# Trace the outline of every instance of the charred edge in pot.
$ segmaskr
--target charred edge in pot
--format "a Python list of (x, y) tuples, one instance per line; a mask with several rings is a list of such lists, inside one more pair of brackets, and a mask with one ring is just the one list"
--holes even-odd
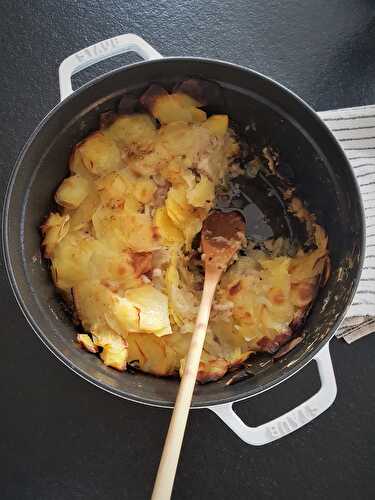
[(221, 100), (222, 95), (220, 86), (217, 83), (204, 80), (191, 78), (183, 81), (179, 83), (173, 88), (173, 92), (180, 92), (188, 95), (199, 102), (203, 106), (213, 105)]
[(143, 93), (139, 100), (142, 105), (147, 111), (151, 112), (154, 106), (157, 99), (161, 96), (168, 96), (169, 94), (165, 88), (157, 84), (153, 84), (147, 89), (145, 93)]

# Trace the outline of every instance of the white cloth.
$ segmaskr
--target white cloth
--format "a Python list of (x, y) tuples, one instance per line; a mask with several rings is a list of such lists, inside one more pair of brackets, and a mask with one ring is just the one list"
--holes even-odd
[(320, 116), (331, 130), (342, 146), (354, 170), (361, 192), (366, 218), (366, 253), (362, 275), (358, 289), (343, 325), (338, 331), (337, 336), (342, 337), (349, 343), (375, 331), (375, 105), (320, 112)]

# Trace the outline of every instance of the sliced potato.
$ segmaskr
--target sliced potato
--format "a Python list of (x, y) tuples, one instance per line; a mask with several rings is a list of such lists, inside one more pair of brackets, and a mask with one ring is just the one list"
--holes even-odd
[(153, 95), (152, 98), (145, 99), (149, 112), (162, 124), (166, 124), (180, 121), (189, 123), (196, 122), (203, 122), (206, 118), (206, 114), (204, 111), (197, 109), (200, 103), (188, 95), (181, 93), (169, 94), (165, 92), (160, 92), (159, 95)]
[(162, 239), (162, 243), (168, 245), (168, 246), (176, 244), (177, 245), (181, 245), (184, 243), (184, 239), (183, 232), (177, 227), (169, 216), (166, 207), (161, 207), (156, 210), (155, 215), (155, 224)]
[(112, 367), (120, 371), (126, 370), (126, 363), (128, 354), (127, 345), (124, 339), (119, 335), (107, 328), (95, 328), (93, 332), (93, 340), (96, 345), (102, 347), (102, 351), (100, 353), (100, 357), (105, 365)]
[[(98, 353), (104, 364), (123, 371), (128, 361), (143, 371), (160, 376), (170, 376), (182, 372), (193, 332), (203, 284), (203, 265), (193, 242), (215, 200), (215, 190), (239, 155), (239, 144), (234, 132), (228, 127), (228, 115), (213, 115), (208, 118), (201, 107), (209, 104), (220, 110), (222, 99), (217, 84), (191, 79), (178, 85), (171, 94), (155, 84), (139, 100), (149, 114), (135, 111), (142, 108), (133, 96), (124, 98), (117, 115), (112, 111), (102, 117), (100, 131), (93, 133), (75, 147), (69, 161), (71, 176), (63, 181), (55, 195), (63, 213), (51, 213), (42, 228), (44, 255), (50, 259), (54, 281), (65, 299), (72, 306), (85, 332), (77, 334), (77, 341), (89, 352)], [(288, 200), (291, 211), (307, 226), (316, 249), (309, 252), (299, 251), (295, 257), (285, 257), (286, 242), (281, 239), (267, 243), (267, 253), (249, 248), (224, 274), (216, 293), (199, 369), (198, 380), (202, 383), (220, 379), (229, 369), (241, 365), (253, 351), (275, 352), (301, 324), (318, 289), (330, 273), (326, 234), (299, 200), (291, 195)]]
[(51, 213), (44, 224), (41, 226), (41, 230), (44, 237), (42, 242), (42, 246), (44, 253), (45, 257), (52, 258), (54, 251), (56, 247), (63, 239), (67, 235), (69, 231), (70, 225), (70, 215), (61, 215), (57, 213)]
[(116, 299), (113, 293), (98, 280), (93, 279), (91, 280), (82, 280), (73, 287), (73, 295), (75, 308), (79, 318), (85, 330), (92, 332), (95, 327), (99, 325), (106, 325), (106, 314), (113, 310)]
[(81, 176), (76, 174), (65, 179), (60, 185), (55, 195), (55, 199), (58, 204), (66, 208), (70, 209), (74, 209), (78, 208), (88, 195), (89, 191), (90, 185), (88, 180)]
[(95, 237), (102, 242), (110, 247), (117, 252), (129, 250), (136, 252), (145, 252), (152, 251), (160, 247), (160, 239), (157, 230), (153, 224), (152, 218), (147, 214), (136, 213), (132, 210), (127, 210), (127, 205), (123, 206), (115, 206), (101, 205), (95, 212), (92, 219)]
[(152, 179), (148, 178), (141, 178), (136, 182), (135, 186), (134, 195), (137, 200), (141, 203), (145, 204), (150, 203), (157, 188), (156, 184)]
[(128, 358), (129, 362), (134, 361), (136, 366), (138, 365), (141, 370), (159, 376), (166, 376), (175, 374), (178, 371), (179, 361), (177, 354), (168, 344), (165, 339), (168, 337), (156, 337), (156, 336), (143, 333), (130, 333), (127, 340), (128, 342)]
[(93, 353), (97, 353), (99, 350), (97, 345), (95, 345), (90, 335), (86, 334), (77, 334), (77, 342), (84, 348), (89, 352)]
[(54, 273), (56, 286), (64, 290), (68, 290), (78, 283), (89, 278), (90, 274), (90, 260), (95, 250), (97, 243), (95, 239), (81, 231), (75, 231), (67, 234), (65, 238), (56, 246), (53, 257), (52, 266)]
[(145, 285), (135, 289), (128, 290), (125, 295), (126, 299), (130, 301), (139, 312), (139, 331), (142, 332), (152, 333), (158, 336), (168, 335), (172, 333), (169, 319), (168, 308), (168, 297), (151, 285)]
[(106, 130), (106, 134), (122, 147), (126, 147), (133, 146), (133, 153), (138, 152), (139, 153), (150, 148), (156, 136), (156, 127), (152, 118), (146, 113), (140, 114), (124, 115), (118, 117), (110, 127)]
[(83, 164), (88, 171), (89, 172), (95, 175), (103, 175), (119, 169), (122, 163), (121, 161), (120, 150), (114, 141), (107, 135), (102, 132), (95, 132), (82, 142), (77, 148), (81, 157)]
[(187, 191), (187, 200), (192, 206), (197, 207), (201, 207), (210, 208), (213, 202), (215, 194), (215, 184), (206, 177), (208, 176), (202, 175), (200, 181), (191, 189)]
[(212, 132), (215, 135), (219, 137), (224, 137), (227, 132), (228, 128), (229, 118), (228, 120), (228, 115), (212, 115), (201, 125), (206, 128)]

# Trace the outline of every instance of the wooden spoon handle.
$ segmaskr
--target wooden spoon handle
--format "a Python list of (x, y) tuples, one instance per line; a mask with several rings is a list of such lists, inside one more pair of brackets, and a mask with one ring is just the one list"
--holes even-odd
[(206, 276), (201, 302), (184, 370), (166, 439), (157, 475), (151, 500), (169, 500), (171, 497), (174, 480), (184, 435), (187, 420), (197, 375), (208, 323), (213, 299), (219, 276)]

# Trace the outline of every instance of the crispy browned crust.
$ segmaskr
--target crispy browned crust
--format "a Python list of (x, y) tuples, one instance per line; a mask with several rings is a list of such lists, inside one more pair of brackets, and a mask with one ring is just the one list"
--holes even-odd
[(76, 339), (78, 344), (84, 349), (91, 353), (97, 353), (99, 352), (99, 348), (92, 342), (91, 337), (87, 334), (77, 334), (77, 335)]
[(101, 114), (100, 117), (100, 129), (104, 129), (108, 127), (113, 124), (117, 117), (117, 115), (115, 112), (111, 111), (107, 111), (107, 112)]
[(280, 347), (284, 344), (291, 338), (292, 334), (292, 330), (291, 329), (283, 333), (277, 335), (274, 339), (270, 339), (269, 337), (265, 336), (260, 339), (257, 343), (260, 349), (260, 352), (266, 352), (270, 354), (276, 353)]
[(228, 363), (224, 359), (218, 358), (211, 361), (205, 362), (201, 362), (199, 368), (197, 376), (197, 381), (202, 384), (219, 380), (227, 373), (228, 369)]
[(295, 337), (281, 347), (273, 357), (274, 361), (275, 360), (279, 359), (287, 354), (303, 341), (303, 336), (298, 336), (300, 337)]
[(201, 106), (206, 106), (210, 104), (216, 103), (220, 101), (221, 95), (221, 89), (219, 85), (213, 82), (208, 81), (199, 79), (188, 79), (177, 84), (173, 90), (175, 92), (180, 92), (188, 95), (193, 98), (199, 102)]
[(161, 96), (168, 96), (168, 92), (160, 85), (152, 84), (146, 91), (139, 99), (142, 106), (152, 114), (152, 111), (154, 107), (156, 100)]
[(132, 267), (133, 266), (135, 276), (138, 277), (144, 274), (149, 273), (152, 269), (152, 252), (135, 252), (131, 254)]
[(136, 96), (129, 94), (124, 94), (120, 101), (118, 105), (118, 114), (122, 115), (124, 114), (128, 115), (136, 112), (139, 102), (138, 98)]

